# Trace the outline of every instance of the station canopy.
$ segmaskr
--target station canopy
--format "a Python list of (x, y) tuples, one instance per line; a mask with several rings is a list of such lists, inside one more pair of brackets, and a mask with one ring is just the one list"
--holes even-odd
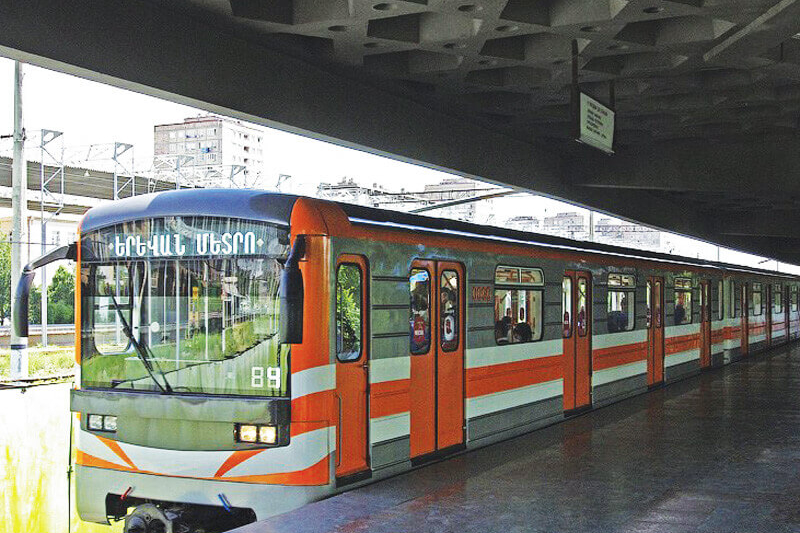
[[(79, 0), (74, 14), (63, 14), (54, 0), (42, 0), (8, 8), (0, 51), (62, 68), (160, 94), (181, 95), (187, 103), (208, 103), (210, 109), (285, 127), (500, 183), (527, 188), (660, 227), (790, 262), (800, 262), (800, 144), (797, 132), (800, 113), (800, 0), (283, 0), (132, 0), (119, 5), (97, 0)], [(574, 80), (579, 90), (616, 109), (615, 156), (575, 142)]]

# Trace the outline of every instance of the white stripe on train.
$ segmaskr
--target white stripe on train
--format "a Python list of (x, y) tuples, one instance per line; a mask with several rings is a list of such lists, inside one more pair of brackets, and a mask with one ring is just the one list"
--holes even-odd
[(599, 370), (592, 371), (592, 386), (595, 387), (639, 375), (644, 375), (647, 371), (647, 360), (643, 360)]
[[(330, 426), (292, 437), (290, 446), (266, 449), (227, 472), (223, 477), (230, 477), (292, 472), (305, 469), (316, 464), (335, 449), (335, 430)], [(161, 449), (117, 442), (138, 470), (169, 476), (211, 478), (231, 455), (233, 451), (193, 451)], [(78, 449), (90, 455), (127, 467), (123, 460), (111, 452), (95, 435), (82, 430)]]
[(557, 379), (550, 381), (526, 386), (467, 399), (466, 406), (466, 418), (468, 419), (515, 407), (563, 395), (563, 379)]

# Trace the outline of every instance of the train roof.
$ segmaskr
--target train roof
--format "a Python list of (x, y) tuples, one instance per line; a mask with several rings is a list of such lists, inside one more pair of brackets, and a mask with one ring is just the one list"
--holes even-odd
[[(213, 216), (241, 218), (288, 226), (294, 204), (300, 196), (250, 189), (182, 189), (132, 197), (89, 209), (81, 224), (81, 231), (85, 232), (132, 220), (173, 216)], [(337, 202), (333, 202), (341, 208), (352, 223), (443, 234), (468, 238), (486, 239), (572, 251), (611, 255), (705, 268), (717, 268), (776, 277), (796, 277), (791, 275), (760, 269), (599, 243), (581, 241), (555, 236), (431, 217)]]
[(240, 218), (288, 226), (294, 204), (298, 196), (248, 189), (180, 189), (130, 197), (95, 207), (88, 211), (81, 222), (81, 232), (87, 232), (116, 224), (133, 220), (174, 216), (212, 216)]

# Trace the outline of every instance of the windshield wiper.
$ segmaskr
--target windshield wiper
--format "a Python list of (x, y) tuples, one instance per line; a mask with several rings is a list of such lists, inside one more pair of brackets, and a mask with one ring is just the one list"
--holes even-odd
[(134, 347), (135, 351), (142, 362), (146, 370), (153, 381), (164, 394), (172, 394), (173, 390), (166, 377), (158, 362), (154, 360), (159, 367), (158, 370), (163, 380), (163, 384), (158, 381), (155, 377), (152, 363), (150, 359), (150, 355), (146, 347), (142, 346), (135, 338), (130, 328), (128, 323), (123, 314), (121, 308), (113, 294), (109, 295), (122, 324), (122, 328), (124, 333)]

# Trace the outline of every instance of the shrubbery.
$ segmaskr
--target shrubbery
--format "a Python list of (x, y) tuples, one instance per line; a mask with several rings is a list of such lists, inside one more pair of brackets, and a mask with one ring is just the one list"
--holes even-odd
[[(74, 303), (75, 277), (73, 273), (64, 266), (59, 266), (54, 275), (48, 288), (48, 324), (69, 324), (74, 322)], [(41, 290), (39, 286), (31, 287), (29, 302), (29, 322), (35, 324), (41, 323)]]

